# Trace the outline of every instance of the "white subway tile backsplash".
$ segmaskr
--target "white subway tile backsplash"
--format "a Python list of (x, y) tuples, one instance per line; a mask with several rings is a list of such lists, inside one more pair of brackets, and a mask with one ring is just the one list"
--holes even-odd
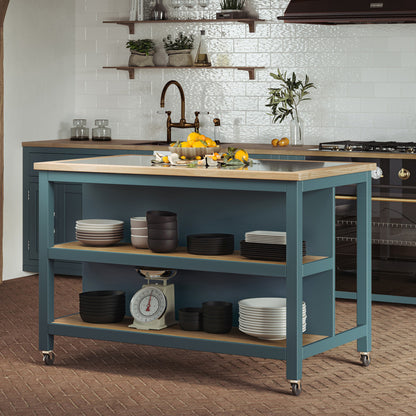
[[(414, 136), (416, 124), (416, 25), (316, 25), (286, 24), (276, 18), (283, 13), (289, 0), (252, 0), (248, 2), (250, 11), (267, 21), (255, 23), (255, 33), (250, 33), (248, 25), (238, 22), (193, 23), (189, 22), (135, 24), (135, 35), (129, 35), (127, 26), (101, 23), (105, 20), (127, 19), (130, 0), (76, 0), (75, 58), (76, 72), (76, 112), (91, 120), (104, 115), (109, 118), (114, 138), (138, 140), (160, 140), (166, 138), (165, 114), (157, 114), (163, 84), (172, 79), (178, 80), (184, 88), (186, 100), (186, 118), (192, 120), (194, 111), (209, 111), (210, 114), (201, 114), (201, 129), (209, 134), (213, 132), (212, 118), (221, 118), (223, 141), (270, 143), (271, 138), (289, 136), (289, 123), (273, 124), (266, 105), (269, 88), (278, 84), (268, 75), (280, 68), (290, 74), (293, 70), (302, 81), (306, 73), (318, 88), (311, 90), (311, 100), (300, 105), (301, 116), (305, 121), (305, 144), (315, 144), (321, 141), (348, 139), (391, 139), (404, 140)], [(167, 63), (162, 41), (169, 33), (175, 35), (180, 31), (194, 34), (196, 49), (201, 28), (206, 30), (208, 47), (213, 66), (265, 66), (255, 72), (255, 80), (249, 80), (248, 72), (235, 69), (200, 69), (156, 68), (135, 70), (135, 80), (130, 80), (127, 72), (101, 67), (128, 65), (129, 51), (124, 47), (128, 39), (151, 38), (156, 42), (158, 50), (154, 60), (160, 65)], [(172, 86), (167, 95), (167, 104), (172, 110), (173, 119), (179, 118), (180, 110), (179, 92)], [(212, 1), (205, 13), (213, 19), (220, 6)], [(201, 11), (197, 6), (188, 16), (201, 17)], [(181, 139), (187, 131), (174, 131), (174, 138)], [(173, 14), (168, 1), (164, 0), (169, 13)]]

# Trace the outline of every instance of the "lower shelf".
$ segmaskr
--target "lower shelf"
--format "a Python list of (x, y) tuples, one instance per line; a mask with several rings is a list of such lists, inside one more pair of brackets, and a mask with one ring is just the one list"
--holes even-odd
[[(286, 340), (276, 341), (267, 341), (252, 337), (241, 332), (236, 327), (232, 328), (231, 332), (226, 334), (213, 334), (201, 331), (183, 331), (178, 324), (158, 331), (156, 330), (141, 330), (127, 327), (132, 323), (132, 318), (126, 318), (121, 322), (110, 324), (96, 324), (85, 322), (81, 319), (79, 315), (76, 314), (55, 319), (51, 325), (54, 328), (53, 333), (59, 335), (78, 336), (82, 338), (84, 330), (89, 334), (88, 338), (92, 338), (107, 339), (106, 337), (96, 336), (99, 334), (104, 335), (107, 331), (108, 339), (124, 342), (190, 349), (202, 350), (205, 348), (200, 348), (204, 343), (207, 351), (222, 352), (226, 353), (248, 355), (243, 353), (245, 350), (253, 352), (253, 348), (262, 347), (264, 351), (272, 349), (285, 351), (286, 347)], [(303, 345), (307, 345), (325, 338), (323, 335), (303, 334)], [(75, 329), (75, 331), (62, 331), (58, 328), (63, 327)], [(260, 356), (270, 356), (270, 350), (268, 354), (260, 354)], [(138, 339), (132, 341), (132, 335)], [(211, 348), (216, 344), (220, 348)], [(183, 341), (178, 345), (178, 340)], [(115, 339), (110, 335), (116, 335)], [(151, 338), (155, 342), (149, 342)], [(282, 358), (275, 355), (275, 358)], [(93, 330), (97, 330), (96, 334)]]

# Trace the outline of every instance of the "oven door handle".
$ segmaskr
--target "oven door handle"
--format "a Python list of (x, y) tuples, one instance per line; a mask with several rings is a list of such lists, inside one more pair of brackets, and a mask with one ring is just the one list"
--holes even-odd
[[(416, 199), (395, 198), (381, 197), (371, 197), (372, 202), (373, 201), (390, 202), (399, 202), (412, 203), (416, 203)], [(347, 200), (355, 200), (358, 198), (355, 196), (348, 196), (336, 195), (335, 197), (336, 199)]]

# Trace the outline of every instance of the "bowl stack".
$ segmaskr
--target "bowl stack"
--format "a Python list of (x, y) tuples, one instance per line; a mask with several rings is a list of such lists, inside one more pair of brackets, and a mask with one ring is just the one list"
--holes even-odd
[(85, 245), (92, 246), (109, 246), (118, 243), (123, 237), (123, 231), (124, 223), (123, 221), (107, 219), (86, 219), (82, 220), (77, 220), (75, 228), (76, 235), (76, 239)]
[[(271, 340), (279, 340), (286, 339), (286, 298), (252, 298), (244, 299), (239, 301), (239, 328), (242, 332), (260, 339)], [(302, 302), (302, 331), (306, 332), (306, 303)]]
[(79, 294), (79, 307), (81, 319), (86, 322), (93, 323), (112, 323), (119, 322), (124, 318), (125, 312), (125, 292), (108, 290), (104, 291), (97, 291), (83, 292)]
[(146, 215), (148, 232), (148, 245), (151, 250), (155, 252), (171, 252), (176, 250), (178, 244), (177, 225), (177, 214), (169, 211), (147, 211)]
[(130, 217), (131, 233), (131, 243), (134, 247), (139, 248), (148, 248), (148, 233), (147, 222), (146, 217)]
[(229, 333), (232, 327), (232, 303), (221, 301), (211, 301), (209, 302), (204, 302), (202, 305), (202, 327), (205, 332), (212, 333)]
[(212, 233), (210, 234), (195, 234), (187, 236), (187, 251), (192, 254), (201, 255), (221, 255), (232, 254), (234, 251), (234, 234), (226, 234)]
[(179, 323), (180, 327), (184, 330), (194, 331), (198, 331), (202, 329), (202, 308), (188, 307), (179, 309)]

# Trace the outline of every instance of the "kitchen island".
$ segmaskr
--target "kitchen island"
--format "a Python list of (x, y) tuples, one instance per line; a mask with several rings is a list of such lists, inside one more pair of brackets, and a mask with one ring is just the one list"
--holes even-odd
[[(35, 163), (34, 167), (39, 173), (39, 221), (40, 289), (39, 343), (46, 365), (53, 362), (54, 335), (70, 336), (279, 359), (286, 360), (286, 375), (295, 396), (301, 392), (302, 360), (356, 339), (363, 365), (368, 365), (371, 346), (371, 172), (376, 167), (371, 163), (359, 163), (271, 160), (254, 160), (251, 167), (232, 168), (152, 165), (150, 156), (127, 155)], [(118, 324), (90, 324), (82, 321), (76, 311), (70, 317), (54, 317), (54, 263), (60, 260), (83, 261), (83, 290), (117, 288), (126, 292), (127, 307), (133, 293), (140, 287), (135, 271), (136, 266), (178, 269), (175, 284), (176, 307), (197, 306), (201, 301), (226, 300), (234, 304), (234, 327), (230, 334), (208, 334), (204, 332), (184, 331), (175, 326), (158, 331), (130, 329), (131, 317)], [(88, 247), (72, 241), (54, 245), (54, 188), (61, 183), (83, 184), (83, 218), (118, 218), (127, 223), (130, 216), (141, 216), (149, 209), (165, 209), (178, 213), (180, 248), (173, 253), (155, 253), (147, 249), (136, 249), (129, 244), (128, 229), (124, 241), (112, 247)], [(335, 187), (356, 183), (357, 191), (357, 325), (338, 334), (335, 330)], [(216, 256), (199, 256), (186, 253), (186, 235), (197, 232), (227, 232), (235, 235), (236, 249), (245, 232), (257, 229), (279, 230), (287, 233), (286, 262), (251, 260), (243, 258), (237, 249), (232, 255)], [(244, 334), (237, 329), (238, 300), (245, 297), (278, 296), (287, 297), (287, 337), (281, 341), (265, 341)], [(302, 301), (307, 303), (307, 333), (302, 334)], [(306, 256), (301, 248), (304, 241), (306, 245)]]

